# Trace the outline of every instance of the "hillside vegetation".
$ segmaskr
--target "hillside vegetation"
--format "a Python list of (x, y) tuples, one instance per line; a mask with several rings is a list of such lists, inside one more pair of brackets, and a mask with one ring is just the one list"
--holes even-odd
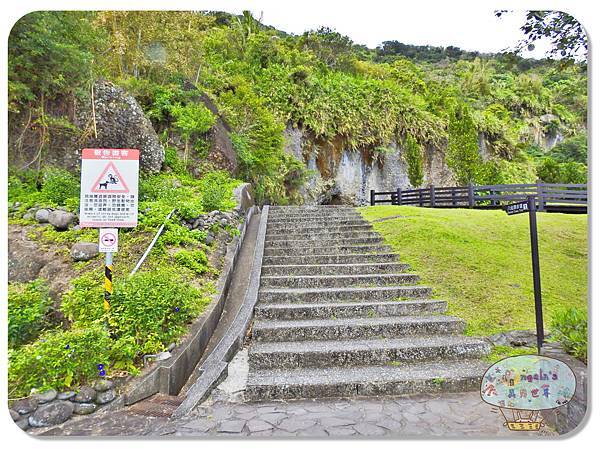
[[(8, 103), (10, 152), (28, 155), (9, 168), (8, 192), (10, 225), (15, 235), (25, 235), (39, 251), (68, 262), (72, 277), (65, 291), (51, 292), (45, 278), (9, 284), (9, 397), (27, 396), (32, 388), (74, 388), (100, 375), (119, 376), (138, 372), (144, 354), (160, 352), (184, 335), (188, 324), (204, 310), (213, 291), (219, 264), (211, 261), (217, 234), (235, 235), (233, 224), (200, 230), (189, 224), (213, 211), (230, 211), (232, 190), (243, 181), (251, 182), (258, 204), (292, 204), (302, 202), (301, 189), (310, 175), (305, 163), (284, 151), (284, 131), (287, 126), (301, 127), (313, 141), (323, 142), (335, 150), (361, 151), (369, 161), (381, 161), (396, 141), (402, 145), (412, 186), (424, 183), (424, 155), (426, 148), (440, 148), (458, 183), (496, 183), (531, 182), (539, 177), (548, 182), (585, 182), (587, 178), (587, 66), (550, 60), (534, 62), (511, 55), (478, 55), (454, 49), (419, 48), (388, 43), (371, 50), (326, 27), (293, 36), (262, 24), (246, 12), (240, 16), (216, 12), (121, 11), (63, 12), (44, 11), (27, 14), (14, 25), (9, 37)], [(529, 294), (523, 218), (503, 218), (499, 212), (437, 211), (377, 207), (366, 212), (368, 218), (399, 212), (410, 217), (375, 225), (451, 304), (451, 311), (468, 319), (472, 334), (531, 325)], [(67, 250), (73, 242), (96, 242), (97, 231), (72, 227), (61, 232), (34, 219), (37, 209), (53, 208), (77, 214), (79, 206), (78, 145), (96, 133), (96, 117), (82, 124), (75, 118), (86, 106), (94, 115), (98, 80), (104, 80), (142, 110), (159, 156), (158, 166), (141, 174), (138, 228), (121, 231), (113, 306), (109, 314), (102, 310), (102, 261), (72, 262)], [(541, 216), (545, 304), (552, 311), (567, 301), (585, 304), (585, 222), (581, 217)], [(168, 213), (178, 209), (140, 273), (125, 278)], [(210, 136), (215, 129), (236, 160), (224, 171), (207, 159), (214, 144)], [(70, 143), (71, 166), (50, 167), (50, 154), (63, 148), (53, 143), (62, 137)], [(560, 134), (565, 140), (550, 149), (543, 142)], [(475, 302), (488, 310), (488, 317), (473, 313)], [(105, 112), (117, 109), (114, 104), (102, 105)]]
[[(422, 282), (433, 287), (435, 297), (449, 301), (449, 313), (467, 320), (467, 333), (473, 335), (488, 335), (513, 329), (535, 329), (535, 318), (528, 217), (527, 213), (510, 217), (501, 210), (433, 209), (404, 206), (378, 206), (361, 209), (363, 216), (373, 223), (375, 229), (382, 234), (385, 240), (422, 278)], [(586, 322), (588, 286), (587, 215), (577, 215), (538, 213), (538, 222), (541, 280), (546, 331), (550, 331), (553, 320), (570, 308), (580, 309)]]
[[(287, 123), (302, 127), (319, 141), (334, 142), (370, 154), (373, 159), (389, 150), (390, 141), (406, 142), (410, 181), (415, 187), (423, 182), (422, 160), (424, 147), (430, 145), (445, 149), (446, 160), (459, 183), (473, 182), (483, 184), (534, 181), (538, 176), (548, 182), (585, 182), (587, 172), (586, 161), (587, 73), (585, 64), (569, 64), (550, 60), (533, 63), (513, 55), (478, 55), (453, 48), (411, 47), (388, 41), (378, 49), (369, 49), (326, 27), (296, 36), (262, 25), (247, 12), (240, 17), (222, 13), (104, 11), (100, 12), (41, 12), (28, 14), (17, 23), (10, 34), (9, 101), (11, 117), (32, 113), (29, 122), (45, 136), (70, 126), (65, 116), (48, 112), (46, 104), (60, 98), (89, 96), (91, 82), (101, 76), (118, 83), (136, 96), (169, 148), (176, 144), (169, 138), (174, 130), (184, 139), (186, 152), (195, 151), (201, 156), (206, 146), (205, 132), (215, 122), (208, 110), (190, 103), (185, 83), (191, 83), (214, 100), (220, 114), (230, 126), (230, 137), (240, 163), (238, 177), (254, 183), (259, 199), (283, 203), (298, 201), (297, 190), (306, 177), (304, 163), (284, 153), (283, 130)], [(550, 152), (542, 146), (543, 137), (559, 134), (566, 138)], [(481, 155), (479, 145), (486, 147)]]

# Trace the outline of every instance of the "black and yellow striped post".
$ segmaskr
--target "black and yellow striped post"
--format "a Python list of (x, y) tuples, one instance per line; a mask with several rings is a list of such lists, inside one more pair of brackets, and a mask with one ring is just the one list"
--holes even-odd
[(113, 290), (113, 254), (108, 252), (107, 251), (105, 259), (105, 267), (104, 290), (104, 309), (107, 313), (110, 309), (110, 301)]

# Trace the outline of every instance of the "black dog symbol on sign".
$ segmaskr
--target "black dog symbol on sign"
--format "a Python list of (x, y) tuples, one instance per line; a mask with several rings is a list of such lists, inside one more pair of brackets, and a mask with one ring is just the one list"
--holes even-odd
[(105, 190), (107, 190), (108, 184), (118, 184), (120, 180), (113, 175), (111, 174), (108, 175), (108, 180), (104, 180), (106, 181), (102, 183), (99, 183), (99, 190), (100, 190), (104, 187)]

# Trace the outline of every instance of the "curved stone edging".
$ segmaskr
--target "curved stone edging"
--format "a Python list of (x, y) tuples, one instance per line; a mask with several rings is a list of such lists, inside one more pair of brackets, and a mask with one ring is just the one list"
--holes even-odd
[(183, 416), (208, 396), (214, 387), (227, 373), (228, 363), (238, 349), (242, 346), (245, 335), (253, 315), (254, 308), (258, 297), (266, 231), (269, 209), (269, 205), (263, 206), (258, 230), (254, 255), (248, 288), (244, 297), (244, 301), (231, 325), (221, 340), (199, 369), (201, 373), (199, 377), (189, 390), (185, 399), (171, 416), (175, 418)]
[(217, 292), (207, 311), (197, 321), (193, 323), (186, 339), (172, 351), (172, 358), (155, 363), (149, 372), (133, 380), (122, 395), (124, 405), (130, 405), (159, 392), (172, 395), (177, 394), (187, 380), (202, 356), (205, 349), (216, 328), (221, 316), (229, 288), (233, 271), (246, 231), (247, 226), (251, 218), (258, 210), (258, 206), (253, 206), (246, 211), (245, 219), (240, 228), (240, 235), (235, 237), (227, 247), (223, 271), (218, 279), (216, 288)]

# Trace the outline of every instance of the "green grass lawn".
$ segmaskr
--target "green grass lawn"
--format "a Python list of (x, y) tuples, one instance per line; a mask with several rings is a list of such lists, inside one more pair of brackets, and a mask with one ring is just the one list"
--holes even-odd
[[(358, 209), (392, 248), (421, 275), (422, 283), (432, 287), (436, 298), (448, 300), (450, 314), (467, 320), (467, 333), (471, 335), (488, 335), (507, 330), (535, 329), (535, 321), (531, 265), (528, 214), (508, 216), (502, 211), (491, 211), (460, 209), (433, 209), (404, 206), (377, 206)], [(569, 307), (577, 307), (587, 311), (587, 268), (588, 262), (587, 215), (576, 215), (539, 213), (538, 217), (541, 275), (545, 328), (549, 329), (553, 312)], [(391, 219), (373, 222), (386, 217)]]

